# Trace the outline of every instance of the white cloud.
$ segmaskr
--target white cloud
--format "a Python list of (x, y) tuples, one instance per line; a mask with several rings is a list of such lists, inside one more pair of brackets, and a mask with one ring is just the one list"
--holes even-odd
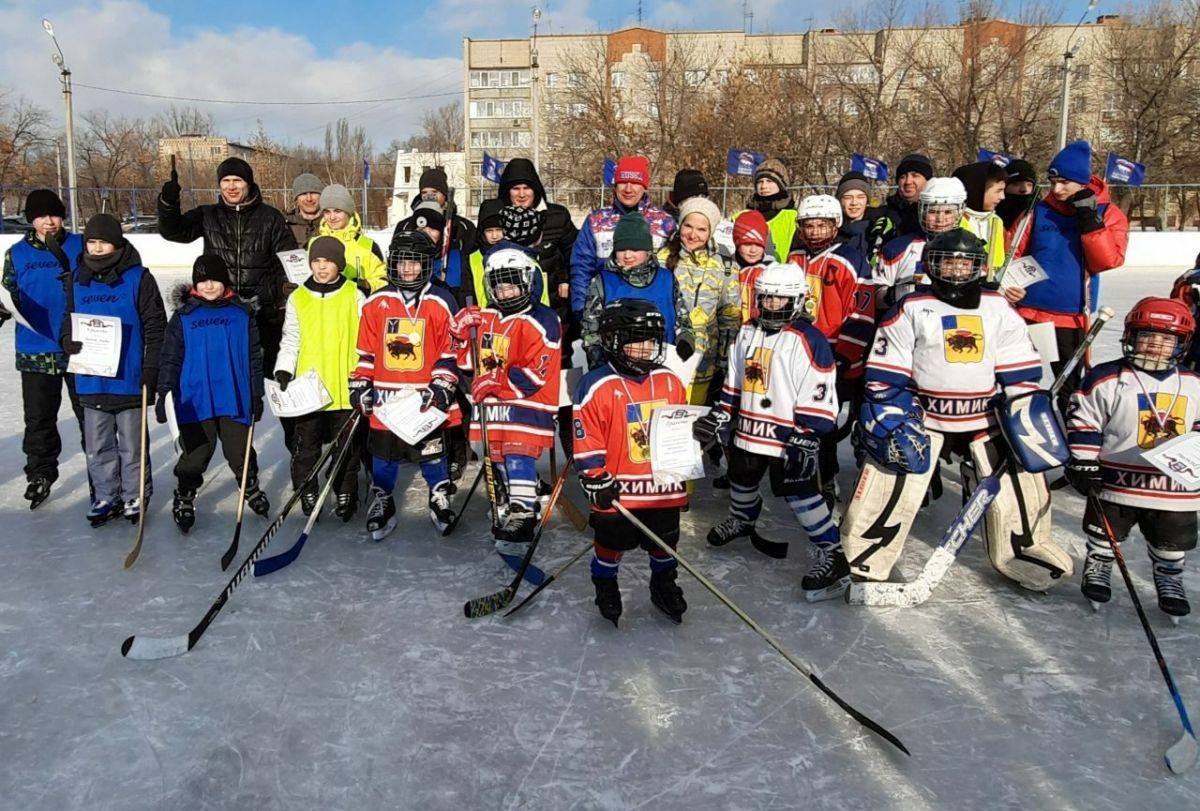
[(532, 31), (531, 9), (537, 5), (543, 13), (538, 26), (540, 34), (553, 34), (591, 32), (598, 30), (598, 23), (588, 12), (589, 0), (494, 0), (443, 0), (426, 14), (425, 21), (440, 31), (481, 39), (508, 37), (528, 37)]
[[(184, 37), (173, 32), (169, 17), (132, 0), (108, 0), (97, 5), (72, 4), (56, 7), (49, 13), (76, 83), (177, 96), (229, 99), (280, 100), (333, 100), (449, 93), (454, 95), (370, 105), (296, 107), (195, 104), (214, 115), (221, 133), (239, 139), (254, 131), (259, 118), (272, 136), (290, 142), (320, 143), (325, 122), (343, 116), (367, 129), (377, 149), (414, 131), (423, 110), (455, 100), (462, 88), (461, 58), (421, 58), (396, 49), (349, 42), (331, 53), (320, 53), (308, 38), (272, 27), (209, 28)], [(0, 82), (61, 117), (61, 89), (51, 57), (52, 44), (42, 31), (38, 11), (23, 4), (0, 9)], [(170, 101), (114, 94), (76, 87), (75, 113), (104, 108), (113, 114), (150, 116), (171, 106)]]

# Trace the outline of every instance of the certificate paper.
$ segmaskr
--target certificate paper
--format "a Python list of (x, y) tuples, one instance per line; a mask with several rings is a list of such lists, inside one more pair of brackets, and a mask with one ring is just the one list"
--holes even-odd
[(332, 398), (315, 370), (311, 370), (291, 381), (286, 391), (281, 390), (278, 384), (270, 378), (265, 381), (266, 393), (272, 412), (279, 417), (297, 417), (319, 410), (332, 402)]
[(1193, 490), (1200, 488), (1200, 433), (1190, 432), (1170, 440), (1143, 454), (1144, 458), (1182, 487)]
[(72, 313), (70, 317), (72, 339), (83, 344), (82, 352), (70, 356), (67, 371), (71, 373), (107, 377), (115, 377), (119, 369), (122, 338), (121, 321), (118, 317)]
[(29, 329), (33, 329), (26, 319), (21, 314), (9, 290), (0, 285), (0, 304), (10, 315), (17, 323)]
[(1027, 288), (1031, 285), (1049, 279), (1048, 275), (1035, 258), (1027, 256), (1010, 261), (1001, 283), (1003, 288)]
[(422, 412), (420, 408), (422, 399), (417, 389), (410, 389), (395, 394), (385, 402), (375, 406), (373, 413), (387, 428), (407, 443), (413, 445), (418, 443), (435, 428), (443, 423), (448, 416), (445, 412), (432, 408)]
[(652, 412), (650, 424), (650, 451), (652, 475), (655, 483), (660, 484), (697, 479), (704, 476), (701, 445), (692, 437), (692, 425), (697, 419), (711, 411), (708, 406), (671, 405), (658, 407)]
[(303, 284), (311, 274), (307, 251), (298, 248), (277, 253), (289, 282), (299, 285)]

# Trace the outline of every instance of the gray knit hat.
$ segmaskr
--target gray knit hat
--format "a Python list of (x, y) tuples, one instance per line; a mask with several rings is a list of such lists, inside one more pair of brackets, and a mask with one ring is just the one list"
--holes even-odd
[(308, 193), (315, 193), (320, 194), (324, 185), (316, 175), (307, 172), (299, 175), (295, 178), (292, 184), (292, 199), (293, 201), (301, 195)]
[(330, 184), (321, 191), (320, 198), (320, 206), (322, 210), (331, 209), (342, 211), (353, 214), (356, 210), (353, 197), (347, 188), (340, 184)]

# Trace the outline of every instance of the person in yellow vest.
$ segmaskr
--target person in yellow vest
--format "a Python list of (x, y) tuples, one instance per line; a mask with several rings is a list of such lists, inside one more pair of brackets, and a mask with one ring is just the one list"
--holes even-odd
[(778, 262), (786, 262), (790, 253), (797, 226), (797, 213), (794, 200), (788, 190), (789, 180), (788, 171), (782, 162), (775, 158), (768, 158), (756, 167), (753, 177), (754, 183), (754, 194), (747, 200), (747, 209), (759, 211), (767, 221), (770, 240), (769, 248)]
[[(331, 236), (343, 244), (345, 252), (345, 267), (342, 273), (368, 294), (375, 292), (386, 284), (386, 267), (381, 249), (372, 239), (364, 235), (353, 197), (347, 188), (340, 184), (330, 184), (322, 190), (320, 198), (322, 220), (318, 230), (318, 236)], [(317, 237), (309, 241), (310, 248)]]
[(535, 274), (532, 294), (542, 305), (549, 306), (549, 288), (543, 271), (537, 261), (538, 250), (542, 243), (541, 223), (544, 212), (539, 210), (505, 205), (501, 199), (484, 200), (479, 209), (479, 219), (476, 231), (478, 248), (469, 257), (471, 278), (469, 283), (464, 280), (462, 289), (470, 290), (475, 304), (482, 308), (488, 306), (489, 298), (484, 280), (484, 264), (488, 255), (495, 250), (506, 248), (516, 248), (535, 259)]
[[(342, 242), (333, 236), (317, 236), (309, 245), (309, 259), (312, 275), (290, 295), (286, 303), (282, 340), (274, 371), (274, 379), (284, 391), (296, 377), (315, 371), (332, 400), (321, 409), (294, 419), (294, 446), (291, 465), (292, 487), (298, 487), (308, 478), (321, 453), (323, 445), (332, 440), (354, 412), (350, 402), (348, 381), (358, 362), (356, 347), (361, 309), (365, 302), (365, 294), (345, 275), (346, 251)], [(334, 513), (346, 523), (354, 516), (358, 505), (357, 470), (360, 453), (352, 447), (342, 470), (334, 472), (337, 503)], [(301, 495), (301, 505), (307, 516), (316, 508), (318, 488), (315, 480)], [(350, 440), (357, 444), (362, 434), (357, 430)]]
[(987, 160), (959, 166), (952, 174), (962, 182), (967, 194), (966, 201), (960, 226), (986, 242), (988, 265), (987, 279), (990, 280), (998, 269), (1003, 266), (1006, 254), (1005, 226), (1002, 218), (996, 212), (997, 205), (1004, 200), (1007, 181), (1007, 170)]
[(484, 254), (504, 238), (504, 233), (500, 213), (506, 204), (502, 200), (493, 198), (482, 201), (478, 210), (475, 248), (468, 257), (471, 279), (469, 287), (473, 292), (476, 304), (481, 307), (486, 306), (486, 288), (484, 284)]

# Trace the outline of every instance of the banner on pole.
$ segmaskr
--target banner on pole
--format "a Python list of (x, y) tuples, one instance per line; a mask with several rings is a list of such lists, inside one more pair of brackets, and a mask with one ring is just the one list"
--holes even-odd
[(989, 162), (1003, 168), (1007, 166), (1014, 158), (1004, 153), (996, 152), (980, 147), (977, 153), (979, 162)]
[(614, 185), (616, 167), (616, 162), (609, 158), (605, 158), (602, 169), (603, 185)]
[(858, 153), (852, 155), (851, 170), (861, 173), (870, 179), (881, 182), (885, 182), (888, 178), (888, 168), (887, 163), (879, 159), (868, 157)]
[(484, 152), (481, 168), (481, 172), (483, 177), (491, 182), (499, 184), (501, 180), (501, 176), (507, 162), (495, 158)]
[(1113, 153), (1109, 153), (1105, 176), (1107, 182), (1118, 183), (1130, 186), (1140, 186), (1144, 183), (1146, 168), (1144, 164), (1121, 157)]
[(727, 155), (727, 174), (737, 176), (753, 176), (756, 169), (766, 158), (765, 154), (746, 150), (730, 149)]

